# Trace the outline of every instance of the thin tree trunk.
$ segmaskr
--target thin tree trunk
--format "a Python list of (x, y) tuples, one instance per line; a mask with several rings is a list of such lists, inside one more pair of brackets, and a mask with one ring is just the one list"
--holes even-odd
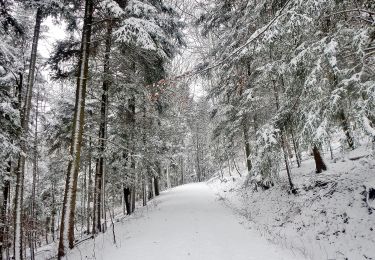
[(227, 162), (229, 174), (229, 176), (232, 176), (231, 169), (230, 160), (230, 156), (229, 158), (228, 152), (226, 152)]
[(196, 142), (196, 158), (197, 170), (197, 174), (198, 182), (201, 182), (201, 170), (199, 154), (199, 140), (198, 131), (198, 127), (197, 125)]
[(221, 162), (219, 165), (219, 168), (221, 176), (221, 181), (225, 180), (224, 179), (224, 174), (222, 164)]
[(9, 196), (10, 188), (10, 181), (9, 181), (11, 169), (11, 164), (9, 161), (9, 165), (7, 171), (8, 173), (4, 182), (3, 183), (3, 202), (1, 208), (1, 213), (0, 218), (1, 216), (0, 223), (0, 257), (2, 258), (4, 253), (4, 249), (7, 248), (6, 238), (7, 234), (7, 225), (8, 227), (7, 220), (7, 212)]
[(39, 99), (39, 92), (38, 90), (36, 101), (35, 127), (34, 132), (35, 130), (34, 137), (34, 148), (33, 169), (32, 184), (31, 205), (31, 232), (30, 237), (31, 241), (30, 246), (30, 256), (31, 260), (35, 260), (35, 251), (34, 244), (36, 232), (35, 233), (36, 225), (35, 203), (36, 186), (38, 169), (38, 121)]
[(107, 22), (107, 29), (105, 38), (106, 40), (105, 45), (104, 68), (103, 72), (104, 76), (102, 87), (101, 108), (100, 114), (99, 139), (99, 157), (97, 163), (97, 167), (95, 179), (95, 188), (96, 204), (94, 205), (95, 209), (94, 211), (97, 216), (95, 225), (98, 232), (102, 232), (101, 223), (101, 219), (103, 214), (105, 214), (105, 210), (101, 210), (104, 205), (104, 201), (101, 203), (104, 197), (103, 188), (104, 184), (103, 179), (105, 163), (104, 160), (104, 155), (106, 147), (106, 141), (105, 143), (106, 135), (107, 121), (108, 99), (108, 92), (110, 84), (109, 75), (109, 69), (110, 55), (112, 40), (111, 42), (112, 34), (112, 23), (109, 19)]
[(83, 186), (83, 193), (81, 196), (81, 205), (82, 203), (81, 212), (81, 237), (85, 232), (86, 234), (86, 229), (83, 233), (82, 231), (85, 225), (85, 222), (87, 214), (86, 210), (87, 208), (86, 204), (87, 200), (87, 174), (87, 165), (86, 163), (84, 169)]
[(333, 150), (330, 139), (328, 142), (330, 152), (331, 160), (335, 159), (334, 158)]
[(127, 215), (131, 215), (132, 212), (131, 211), (130, 195), (131, 193), (130, 188), (127, 187), (123, 189), (123, 194), (125, 203), (126, 211)]
[(154, 182), (154, 178), (152, 177), (150, 177), (148, 183), (149, 190), (148, 191), (149, 194), (148, 197), (149, 200), (153, 199), (155, 196)]
[(146, 183), (144, 179), (142, 182), (142, 192), (143, 206), (146, 206), (147, 204), (147, 196), (146, 187)]
[[(292, 193), (296, 193), (291, 177), (291, 172), (288, 160), (288, 154), (286, 146), (286, 138), (284, 133), (284, 129), (281, 129), (280, 134), (282, 153), (283, 151), (284, 160), (287, 173), (288, 180), (290, 188), (290, 190)], [(275, 101), (277, 112), (280, 108), (280, 104), (279, 97), (278, 88), (274, 80), (273, 85), (274, 89)]]
[(285, 165), (287, 173), (288, 179), (289, 184), (291, 192), (294, 193), (296, 192), (296, 189), (295, 191), (294, 186), (291, 179), (291, 172), (288, 160), (287, 150), (285, 146), (285, 137), (283, 133), (283, 131), (281, 131), (281, 144), (283, 152)]
[(155, 196), (159, 196), (160, 194), (159, 180), (159, 176), (155, 176), (154, 178), (154, 182)]
[[(134, 95), (130, 95), (132, 96), (128, 99), (128, 109), (126, 113), (126, 122), (128, 125), (128, 132), (129, 140), (132, 140), (133, 135), (134, 137), (133, 131), (135, 131), (135, 109), (136, 101)], [(129, 215), (134, 212), (135, 200), (134, 196), (135, 196), (136, 177), (134, 177), (133, 183), (125, 190), (124, 191), (125, 200), (127, 209), (127, 214)], [(128, 159), (128, 164), (131, 170), (130, 171), (134, 173), (135, 173), (135, 167), (134, 156), (133, 152), (130, 152), (130, 155)], [(129, 141), (128, 143), (128, 147), (132, 147)]]
[(52, 187), (52, 205), (51, 220), (51, 224), (50, 228), (51, 230), (52, 240), (55, 241), (55, 227), (56, 211), (55, 193), (55, 185), (53, 182)]
[(48, 216), (46, 219), (45, 226), (45, 240), (46, 244), (49, 244), (48, 235), (48, 234), (50, 230), (51, 220)]
[(109, 211), (110, 217), (112, 228), (113, 243), (116, 244), (116, 238), (115, 231), (114, 216), (114, 211), (112, 208), (112, 214), (110, 210)]
[(91, 31), (93, 8), (93, 0), (86, 0), (85, 5), (85, 12), (81, 46), (79, 63), (78, 68), (79, 68), (77, 81), (76, 96), (71, 147), (70, 154), (71, 158), (68, 165), (67, 175), (65, 189), (61, 221), (59, 247), (58, 248), (58, 258), (61, 259), (61, 257), (65, 255), (65, 245), (68, 241), (70, 249), (74, 247), (74, 222), (76, 201), (77, 181), (80, 163), (80, 159), (82, 139), (84, 120), (84, 114), (86, 91), (86, 86), (88, 75), (88, 65), (90, 45)]
[[(102, 230), (101, 230), (103, 233), (106, 232), (107, 228), (107, 214), (106, 207), (107, 209), (106, 200), (106, 191), (105, 187), (106, 181), (106, 173), (105, 160), (104, 162), (102, 182), (102, 219), (104, 219), (103, 225), (102, 226)], [(107, 136), (106, 137), (107, 139)]]
[(26, 92), (25, 103), (21, 116), (21, 124), (23, 136), (20, 145), (22, 153), (20, 154), (18, 166), (16, 172), (16, 182), (15, 201), (14, 206), (15, 210), (14, 217), (14, 256), (15, 260), (23, 259), (22, 219), (23, 199), (24, 178), (26, 157), (26, 149), (27, 145), (25, 140), (29, 129), (29, 120), (31, 108), (32, 104), (31, 103), (33, 91), (34, 82), (37, 51), (38, 44), (40, 32), (40, 28), (42, 20), (42, 10), (38, 7), (36, 14), (36, 16), (31, 54), (28, 79)]
[(93, 226), (93, 234), (98, 234), (96, 233), (101, 232), (101, 221), (102, 213), (101, 215), (102, 201), (102, 176), (103, 172), (100, 172), (100, 170), (101, 166), (99, 166), (100, 162), (100, 160), (98, 157), (96, 164), (96, 169), (94, 189), (94, 208), (93, 213), (94, 211)]
[(236, 164), (235, 158), (232, 158), (234, 166), (236, 170), (240, 177), (242, 177), (242, 175), (238, 168), (237, 163)]
[(248, 174), (250, 174), (252, 168), (252, 164), (250, 159), (251, 151), (249, 139), (249, 137), (247, 123), (245, 120), (243, 123), (243, 131), (245, 146), (246, 164), (247, 166)]
[(131, 212), (133, 213), (135, 210), (136, 194), (136, 189), (134, 184), (133, 187), (131, 189)]
[[(95, 171), (94, 183), (93, 200), (93, 210), (92, 214), (93, 220), (92, 218), (93, 223), (92, 230), (92, 234), (96, 234), (98, 230), (97, 224), (98, 222), (97, 217), (98, 219), (98, 215), (97, 212), (99, 207), (100, 209), (100, 199), (98, 202), (98, 198), (100, 197), (97, 196), (98, 188), (98, 179), (97, 181), (98, 175), (97, 173), (98, 169), (98, 161), (97, 159), (95, 166), (96, 164)], [(100, 220), (100, 216), (99, 214), (99, 218)]]
[(339, 113), (339, 119), (342, 121), (340, 122), (346, 137), (347, 142), (350, 149), (353, 150), (354, 148), (354, 142), (350, 132), (349, 124), (348, 123), (347, 118), (343, 110), (342, 109)]
[(92, 215), (91, 206), (90, 207), (93, 195), (94, 196), (93, 191), (94, 193), (94, 190), (92, 186), (93, 185), (92, 176), (92, 164), (91, 166), (92, 158), (92, 147), (91, 136), (89, 139), (89, 149), (88, 168), (88, 188), (87, 207), (87, 220), (86, 218), (87, 232), (89, 235), (90, 231), (90, 216)]
[[(122, 195), (121, 198), (122, 207), (123, 215), (126, 215), (126, 212), (125, 199), (124, 195)], [(125, 190), (124, 189), (124, 185), (122, 183), (121, 187), (121, 191)]]
[[(251, 151), (249, 135), (249, 129), (248, 125), (249, 121), (249, 115), (247, 114), (245, 114), (242, 121), (243, 134), (245, 147), (246, 163), (248, 174), (250, 174), (252, 168), (252, 164), (250, 159)], [(244, 88), (243, 79), (241, 79), (241, 83), (240, 85), (241, 87), (239, 91), (239, 95), (242, 96), (243, 94)], [(251, 74), (250, 64), (248, 62), (247, 66), (248, 70), (247, 71), (248, 76), (252, 75)], [(239, 77), (242, 78), (242, 76)], [(254, 120), (255, 122), (255, 117)], [(254, 126), (255, 128), (255, 123)]]
[(181, 175), (181, 185), (185, 184), (184, 183), (184, 161), (182, 155), (180, 158)]
[(298, 149), (299, 149), (296, 141), (294, 135), (293, 131), (292, 129), (291, 133), (293, 145), (294, 150), (296, 158), (297, 166), (299, 169), (301, 166), (301, 161), (300, 154)]
[(171, 183), (169, 169), (169, 163), (166, 167), (166, 171), (167, 185), (167, 189), (170, 189), (171, 187)]

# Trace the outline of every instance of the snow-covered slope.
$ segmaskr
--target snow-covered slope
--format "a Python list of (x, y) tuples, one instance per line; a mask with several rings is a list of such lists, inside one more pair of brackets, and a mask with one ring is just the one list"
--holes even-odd
[(363, 156), (370, 153), (364, 147), (360, 148), (346, 155), (345, 160), (330, 161), (326, 159), (328, 166), (328, 171), (318, 174), (314, 172), (315, 167), (313, 159), (304, 161), (301, 168), (293, 168), (292, 173), (292, 178), (298, 190), (298, 195), (289, 194), (283, 172), (281, 174), (281, 183), (285, 182), (281, 187), (277, 185), (266, 191), (255, 191), (249, 188), (244, 188), (243, 184), (246, 177), (238, 178), (234, 172), (232, 177), (227, 176), (223, 179), (218, 177), (211, 180), (209, 184), (218, 194), (222, 201), (245, 219), (248, 226), (261, 232), (263, 236), (277, 243), (301, 252), (310, 259), (375, 259), (375, 215), (371, 207), (372, 201), (366, 201), (366, 193), (370, 188), (375, 179), (375, 162), (372, 156)]
[(269, 242), (255, 231), (249, 230), (239, 223), (239, 220), (230, 209), (222, 205), (209, 187), (204, 183), (198, 183), (178, 187), (163, 193), (149, 206), (138, 211), (132, 218), (116, 223), (115, 228), (116, 239), (117, 243), (113, 244), (113, 235), (111, 230), (93, 240), (89, 240), (68, 253), (66, 259), (94, 259), (98, 260), (105, 259), (114, 260), (118, 259), (149, 260), (172, 260), (191, 259), (218, 260), (222, 259), (245, 260), (257, 260), (282, 259), (286, 260), (303, 259), (300, 255), (296, 255), (290, 250), (284, 249)]

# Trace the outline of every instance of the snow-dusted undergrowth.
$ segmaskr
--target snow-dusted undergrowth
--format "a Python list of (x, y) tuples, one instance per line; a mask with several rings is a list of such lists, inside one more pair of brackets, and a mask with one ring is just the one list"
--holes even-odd
[(234, 210), (245, 219), (244, 223), (250, 227), (258, 230), (266, 237), (276, 243), (301, 252), (310, 259), (375, 259), (375, 213), (371, 206), (374, 201), (366, 201), (367, 193), (375, 179), (375, 160), (371, 155), (363, 156), (370, 153), (365, 147), (361, 147), (347, 154), (345, 160), (330, 161), (326, 159), (329, 170), (321, 174), (316, 174), (313, 158), (304, 161), (301, 168), (294, 168), (292, 172), (293, 181), (298, 189), (298, 194), (294, 195), (287, 192), (287, 184), (283, 176), (285, 172), (281, 172), (281, 181), (286, 183), (282, 185), (277, 185), (268, 190), (262, 191), (256, 191), (244, 187), (246, 176), (240, 177), (233, 172), (231, 176), (213, 178), (208, 183), (217, 193), (223, 202)]

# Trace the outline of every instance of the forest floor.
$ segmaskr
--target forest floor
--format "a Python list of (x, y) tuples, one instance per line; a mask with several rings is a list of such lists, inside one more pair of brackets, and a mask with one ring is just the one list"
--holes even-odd
[(207, 183), (214, 190), (222, 202), (243, 218), (243, 224), (254, 230), (260, 232), (262, 236), (277, 244), (301, 253), (308, 259), (327, 259), (346, 260), (375, 259), (375, 202), (374, 194), (367, 198), (367, 192), (372, 188), (375, 192), (375, 162), (370, 145), (363, 145), (353, 151), (342, 154), (335, 154), (335, 159), (331, 160), (328, 153), (325, 157), (328, 170), (316, 175), (314, 161), (310, 155), (306, 155), (301, 167), (292, 169), (292, 179), (297, 190), (296, 196), (288, 191), (288, 185), (285, 170), (280, 173), (278, 185), (266, 190), (255, 190), (244, 185), (247, 176), (240, 177), (236, 171), (229, 172), (226, 167), (224, 174), (218, 174)]
[[(228, 259), (241, 260), (258, 260), (267, 259), (282, 260), (305, 259), (301, 256), (292, 251), (270, 243), (257, 232), (246, 228), (232, 210), (221, 203), (205, 182), (185, 185), (163, 192), (146, 207), (138, 209), (133, 216), (118, 220), (115, 224), (116, 244), (114, 240), (111, 226), (106, 233), (98, 236), (95, 240), (91, 239), (79, 245), (67, 254), (66, 259), (93, 259), (100, 260), (105, 259), (114, 260), (118, 259), (153, 260), (199, 259), (212, 260)], [(40, 253), (36, 259), (46, 259), (48, 255)]]

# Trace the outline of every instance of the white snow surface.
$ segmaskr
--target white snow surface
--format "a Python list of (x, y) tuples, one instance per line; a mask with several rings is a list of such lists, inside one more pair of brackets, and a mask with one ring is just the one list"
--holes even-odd
[(292, 178), (294, 185), (298, 190), (297, 195), (289, 194), (285, 170), (281, 171), (279, 183), (270, 189), (256, 191), (244, 185), (247, 177), (243, 172), (242, 178), (233, 170), (230, 175), (227, 167), (224, 171), (224, 176), (218, 175), (209, 181), (209, 186), (217, 192), (225, 204), (243, 217), (243, 223), (251, 228), (260, 232), (262, 236), (286, 248), (290, 248), (303, 254), (306, 258), (314, 260), (332, 259), (339, 260), (358, 260), (375, 259), (375, 212), (371, 208), (374, 200), (366, 202), (366, 188), (373, 187), (375, 178), (375, 160), (372, 154), (370, 143), (344, 154), (335, 154), (335, 160), (329, 160), (329, 150), (324, 157), (328, 170), (316, 175), (314, 162), (310, 154), (305, 154), (301, 168), (292, 167)]
[(115, 224), (115, 229), (117, 244), (113, 244), (112, 230), (110, 227), (107, 232), (78, 246), (67, 254), (66, 259), (108, 259), (112, 260), (121, 259), (157, 260), (196, 259), (214, 260), (227, 259), (242, 260), (280, 259), (291, 260), (304, 258), (295, 254), (291, 251), (280, 247), (271, 243), (259, 235), (256, 231), (248, 229), (239, 222), (239, 218), (215, 196), (213, 191), (204, 183), (195, 183), (174, 188), (163, 193), (146, 207), (139, 209), (132, 217), (123, 219)]

